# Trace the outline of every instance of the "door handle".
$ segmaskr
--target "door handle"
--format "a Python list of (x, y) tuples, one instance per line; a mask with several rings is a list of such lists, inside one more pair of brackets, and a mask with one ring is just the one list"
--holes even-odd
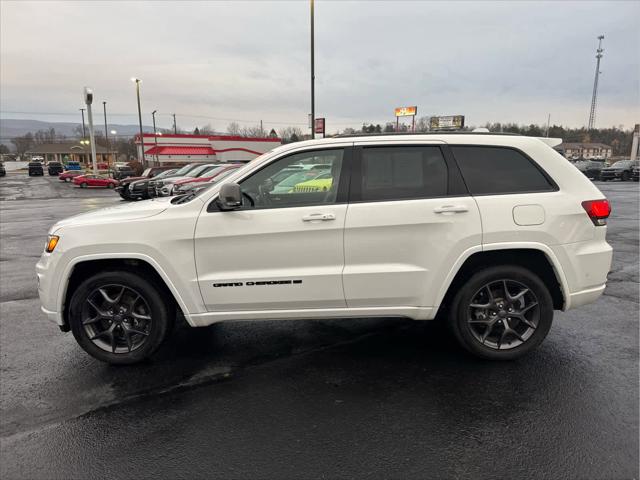
[(302, 221), (306, 222), (319, 221), (328, 221), (335, 220), (336, 216), (332, 213), (312, 213), (302, 217)]
[(463, 205), (445, 205), (443, 206), (434, 208), (434, 212), (439, 214), (454, 213), (463, 213), (468, 211), (467, 207)]

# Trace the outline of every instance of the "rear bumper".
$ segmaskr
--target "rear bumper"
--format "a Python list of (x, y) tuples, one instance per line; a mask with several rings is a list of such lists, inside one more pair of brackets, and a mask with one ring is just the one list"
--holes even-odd
[(567, 291), (565, 291), (565, 302), (563, 311), (593, 302), (602, 294), (606, 286), (607, 276), (610, 270), (612, 259), (612, 248), (604, 239), (604, 231), (598, 233), (603, 237), (600, 239), (555, 246), (551, 247), (562, 267), (567, 283)]

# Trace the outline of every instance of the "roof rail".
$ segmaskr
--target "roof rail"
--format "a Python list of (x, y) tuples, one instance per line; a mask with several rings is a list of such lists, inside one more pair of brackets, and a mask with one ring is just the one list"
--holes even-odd
[(443, 131), (417, 132), (391, 132), (369, 133), (338, 134), (331, 137), (332, 138), (366, 137), (367, 136), (401, 136), (424, 135), (487, 135), (510, 136), (522, 136), (522, 134), (506, 132), (484, 132), (464, 131), (447, 130)]

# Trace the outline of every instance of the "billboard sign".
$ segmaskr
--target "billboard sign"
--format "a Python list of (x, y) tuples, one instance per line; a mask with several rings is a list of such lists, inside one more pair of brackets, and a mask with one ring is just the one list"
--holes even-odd
[(316, 118), (315, 121), (315, 133), (319, 133), (324, 134), (325, 132), (325, 118)]
[(464, 126), (464, 121), (465, 117), (462, 115), (455, 115), (451, 116), (430, 117), (430, 130), (449, 129), (462, 129)]
[(395, 116), (397, 117), (410, 116), (415, 116), (417, 113), (417, 106), (409, 106), (407, 107), (399, 107), (395, 108)]

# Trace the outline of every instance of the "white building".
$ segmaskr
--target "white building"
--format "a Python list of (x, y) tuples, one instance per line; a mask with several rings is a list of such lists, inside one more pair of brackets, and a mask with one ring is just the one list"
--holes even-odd
[[(227, 135), (159, 134), (143, 133), (145, 161), (149, 164), (182, 164), (192, 162), (215, 162), (248, 161), (282, 144), (281, 139), (272, 137), (262, 138), (256, 138)], [(139, 155), (141, 146), (140, 141), (140, 136), (136, 135), (135, 140)]]

